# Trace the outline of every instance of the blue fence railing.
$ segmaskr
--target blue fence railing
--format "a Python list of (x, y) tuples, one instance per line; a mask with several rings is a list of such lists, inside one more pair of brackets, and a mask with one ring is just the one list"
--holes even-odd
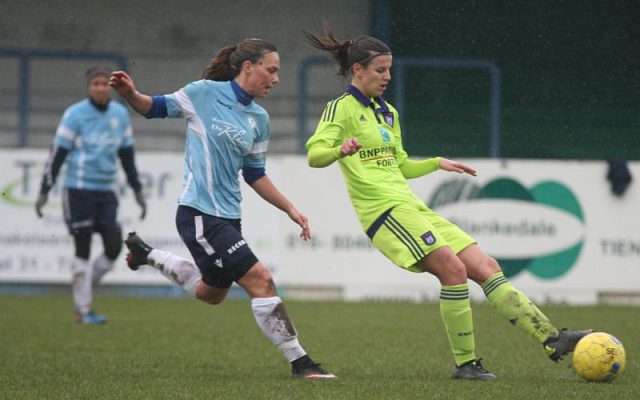
[[(500, 158), (501, 138), (500, 126), (501, 114), (501, 94), (502, 78), (500, 69), (493, 63), (484, 60), (466, 59), (441, 59), (419, 58), (395, 58), (393, 68), (393, 105), (398, 111), (402, 120), (404, 108), (406, 88), (406, 77), (407, 69), (411, 67), (443, 68), (458, 69), (480, 69), (488, 72), (490, 79), (490, 91), (489, 95), (490, 109), (489, 140), (489, 155), (493, 158)], [(307, 129), (308, 112), (307, 112), (309, 72), (312, 68), (332, 63), (327, 58), (315, 57), (309, 57), (302, 62), (299, 72), (299, 102), (298, 119), (299, 151), (302, 153), (306, 152), (304, 146), (310, 134)]]
[(116, 63), (121, 70), (128, 70), (128, 63), (126, 58), (122, 55), (118, 53), (108, 52), (85, 52), (70, 50), (23, 49), (21, 48), (0, 48), (0, 58), (19, 58), (20, 67), (19, 65), (20, 72), (19, 93), (17, 109), (18, 109), (18, 138), (17, 147), (26, 147), (28, 144), (28, 138), (30, 126), (31, 67), (33, 59), (90, 60), (110, 60)]

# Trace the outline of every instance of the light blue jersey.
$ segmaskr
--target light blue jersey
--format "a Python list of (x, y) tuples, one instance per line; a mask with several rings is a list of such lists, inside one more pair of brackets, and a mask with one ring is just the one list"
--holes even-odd
[(69, 188), (95, 190), (115, 191), (116, 187), (118, 149), (133, 145), (132, 129), (127, 109), (122, 105), (114, 101), (110, 101), (105, 111), (98, 110), (87, 98), (67, 108), (57, 129), (53, 145), (70, 151), (66, 160), (67, 166), (64, 187)]
[(218, 217), (236, 219), (241, 217), (240, 207), (241, 195), (239, 184), (239, 173), (242, 168), (264, 168), (266, 151), (270, 137), (269, 115), (263, 108), (252, 101), (245, 105), (238, 101), (230, 81), (222, 82), (207, 80), (201, 80), (189, 84), (175, 93), (165, 96), (168, 117), (183, 117), (187, 119), (186, 144), (184, 166), (184, 187), (178, 204), (195, 208), (204, 213)]

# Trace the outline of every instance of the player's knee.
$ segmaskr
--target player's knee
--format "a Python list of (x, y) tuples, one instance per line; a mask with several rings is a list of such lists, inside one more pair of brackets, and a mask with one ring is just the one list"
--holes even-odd
[(211, 305), (216, 305), (222, 303), (226, 297), (227, 290), (219, 289), (217, 290), (213, 288), (202, 285), (198, 285), (195, 295), (197, 299)]
[(121, 229), (118, 227), (110, 228), (102, 233), (104, 246), (104, 252), (105, 256), (112, 260), (115, 260), (121, 252), (123, 245)]

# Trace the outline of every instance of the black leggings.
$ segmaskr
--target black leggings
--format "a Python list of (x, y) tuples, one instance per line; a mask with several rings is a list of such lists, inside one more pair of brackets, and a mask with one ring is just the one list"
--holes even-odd
[[(117, 258), (121, 251), (123, 242), (121, 229), (118, 225), (112, 227), (103, 229), (96, 232), (101, 235), (103, 243), (105, 256), (113, 261)], [(75, 229), (73, 236), (75, 245), (75, 256), (84, 259), (88, 260), (90, 256), (91, 242), (93, 231), (90, 227)]]

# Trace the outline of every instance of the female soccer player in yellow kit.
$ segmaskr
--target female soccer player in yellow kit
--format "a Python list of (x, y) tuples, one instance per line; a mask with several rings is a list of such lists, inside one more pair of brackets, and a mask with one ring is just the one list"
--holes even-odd
[(391, 78), (392, 54), (388, 46), (377, 38), (361, 36), (351, 40), (338, 40), (326, 25), (323, 38), (305, 32), (305, 40), (313, 47), (328, 52), (339, 66), (339, 75), (351, 74), (351, 84), (344, 94), (328, 103), (315, 132), (307, 143), (309, 166), (323, 168), (338, 160), (353, 205), (363, 229), (381, 252), (398, 266), (412, 272), (430, 272), (441, 282), (440, 309), (456, 364), (452, 377), (459, 379), (493, 380), (496, 376), (485, 369), (476, 356), (468, 278), (480, 284), (488, 300), (503, 317), (541, 342), (550, 358), (555, 361), (572, 351), (577, 343), (589, 330), (578, 331), (558, 330), (525, 294), (515, 289), (504, 276), (496, 260), (484, 253), (472, 238), (458, 227), (427, 207), (409, 188), (406, 180), (426, 175), (439, 169), (476, 176), (476, 170), (466, 164), (438, 157), (420, 161), (410, 160), (402, 146), (398, 112), (381, 97)]

